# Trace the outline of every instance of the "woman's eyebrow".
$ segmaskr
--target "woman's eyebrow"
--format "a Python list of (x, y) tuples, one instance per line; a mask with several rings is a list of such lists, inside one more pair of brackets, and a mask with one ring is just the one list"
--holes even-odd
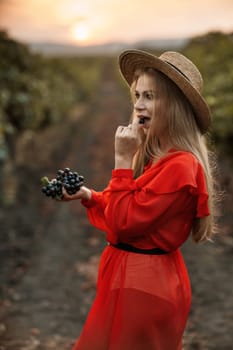
[[(140, 93), (155, 93), (155, 90), (145, 90)], [(137, 90), (135, 90), (135, 93), (139, 93), (139, 91)]]

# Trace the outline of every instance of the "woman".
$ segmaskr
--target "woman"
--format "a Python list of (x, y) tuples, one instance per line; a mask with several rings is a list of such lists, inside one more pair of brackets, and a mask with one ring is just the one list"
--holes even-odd
[(193, 239), (197, 242), (211, 238), (213, 230), (213, 185), (204, 135), (210, 124), (210, 112), (206, 103), (200, 93), (202, 82), (200, 73), (192, 62), (178, 52), (165, 52), (160, 58), (139, 50), (127, 50), (120, 55), (119, 64), (122, 75), (130, 87), (134, 106), (131, 122), (128, 126), (118, 126), (115, 137), (115, 168), (112, 172), (112, 178), (105, 190), (101, 193), (82, 187), (77, 194), (70, 196), (64, 191), (64, 200), (82, 199), (82, 204), (86, 207), (90, 222), (98, 228), (106, 232), (107, 245), (101, 257), (97, 284), (97, 294), (81, 335), (72, 350), (181, 350), (182, 338), (190, 308), (191, 294), (189, 278), (179, 248), (187, 239), (191, 232)]

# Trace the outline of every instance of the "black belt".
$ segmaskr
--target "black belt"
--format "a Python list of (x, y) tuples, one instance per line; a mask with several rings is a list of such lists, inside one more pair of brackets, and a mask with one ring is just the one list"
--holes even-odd
[(125, 243), (119, 243), (117, 244), (109, 244), (112, 246), (119, 249), (130, 252), (142, 254), (157, 255), (167, 254), (170, 253), (159, 248), (147, 249), (141, 249), (130, 245)]

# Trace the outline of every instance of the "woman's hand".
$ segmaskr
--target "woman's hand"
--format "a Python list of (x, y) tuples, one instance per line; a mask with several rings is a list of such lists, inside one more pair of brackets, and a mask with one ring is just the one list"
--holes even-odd
[(63, 186), (62, 191), (63, 196), (62, 201), (83, 200), (88, 200), (90, 199), (92, 194), (91, 191), (91, 190), (84, 186), (81, 186), (80, 190), (75, 193), (76, 194), (70, 195), (69, 195)]
[(142, 142), (142, 127), (139, 123), (134, 123), (127, 126), (118, 126), (115, 136), (115, 168), (131, 168), (132, 164), (133, 158), (139, 147)]

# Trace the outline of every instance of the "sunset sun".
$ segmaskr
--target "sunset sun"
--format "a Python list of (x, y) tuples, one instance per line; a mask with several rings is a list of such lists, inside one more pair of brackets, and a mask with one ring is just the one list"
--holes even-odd
[(89, 38), (90, 32), (88, 27), (86, 23), (82, 22), (78, 22), (80, 23), (75, 23), (72, 28), (72, 30), (73, 38), (77, 41), (84, 42), (88, 40)]

